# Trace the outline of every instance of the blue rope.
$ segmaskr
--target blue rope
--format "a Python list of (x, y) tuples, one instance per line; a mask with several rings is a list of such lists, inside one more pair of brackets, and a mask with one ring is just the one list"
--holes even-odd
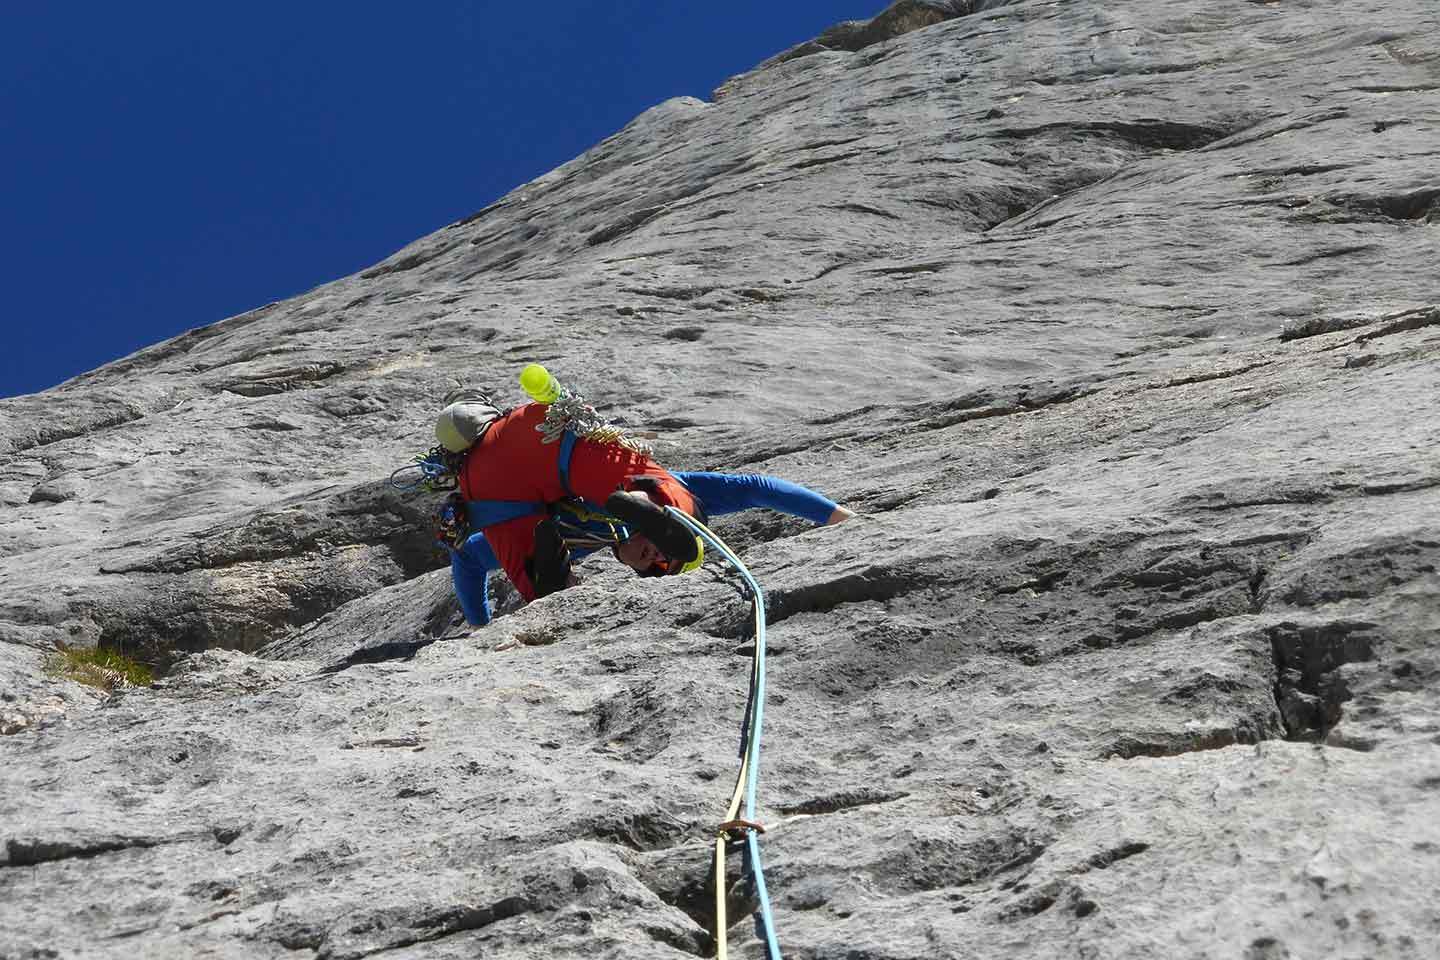
[[(766, 622), (763, 593), (758, 583), (735, 554), (707, 528), (676, 508), (666, 505), (665, 510), (694, 533), (707, 541), (738, 572), (749, 588), (755, 609), (755, 657), (751, 694), (751, 711), (746, 722), (748, 729), (748, 756), (745, 798), (745, 819), (754, 821), (765, 691)], [(747, 833), (747, 845), (759, 906), (760, 921), (770, 960), (782, 960), (761, 863), (756, 832), (752, 830)]]
[(747, 832), (747, 846), (751, 859), (753, 876), (760, 908), (762, 930), (764, 935), (770, 960), (782, 960), (780, 949), (774, 929), (774, 925), (770, 910), (768, 891), (764, 878), (759, 853), (757, 834), (754, 830)]

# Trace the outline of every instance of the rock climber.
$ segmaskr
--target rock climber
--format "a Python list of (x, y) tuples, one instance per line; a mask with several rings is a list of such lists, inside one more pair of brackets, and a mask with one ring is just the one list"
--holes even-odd
[(572, 563), (602, 547), (610, 547), (618, 559), (645, 577), (693, 570), (704, 558), (699, 538), (662, 509), (667, 505), (700, 519), (763, 506), (823, 524), (839, 523), (854, 514), (805, 487), (772, 477), (701, 472), (670, 473), (644, 453), (615, 439), (593, 440), (567, 432), (558, 442), (547, 442), (544, 429), (548, 406), (534, 402), (505, 413), (461, 401), (447, 406), (436, 423), (437, 438), (454, 456), (458, 492), (450, 496), (437, 515), (437, 537), (449, 550), (455, 591), (468, 622), (478, 626), (489, 622), (488, 573), (502, 568), (522, 598), (528, 602), (575, 583)]
[[(687, 564), (666, 554), (650, 537), (617, 522), (617, 517), (593, 509), (573, 499), (553, 504), (545, 517), (528, 516), (536, 552), (527, 569), (548, 566), (554, 588), (539, 595), (574, 584), (573, 564), (598, 550), (607, 549), (641, 576), (654, 577), (682, 571)], [(753, 508), (768, 508), (823, 525), (834, 525), (855, 516), (852, 511), (799, 484), (764, 475), (737, 475), (706, 472), (676, 472), (670, 475), (690, 493), (695, 505), (687, 513), (698, 518), (714, 517)], [(492, 619), (488, 596), (488, 573), (501, 567), (487, 530), (470, 534), (458, 547), (450, 549), (452, 579), (457, 597), (468, 622), (477, 627)], [(666, 495), (653, 489), (634, 489), (626, 495), (632, 502), (641, 498), (657, 503)], [(648, 487), (653, 474), (631, 478), (632, 486)], [(610, 499), (612, 510), (618, 503)]]
[[(455, 472), (459, 493), (447, 502), (453, 519), (440, 518), (451, 540), (458, 538), (452, 526), (464, 523), (466, 550), (473, 550), (479, 560), (504, 570), (522, 597), (528, 601), (567, 586), (568, 570), (554, 526), (545, 524), (551, 505), (573, 498), (600, 507), (646, 533), (682, 564), (695, 561), (701, 551), (695, 536), (661, 510), (667, 504), (694, 516), (699, 511), (694, 497), (676, 478), (644, 453), (616, 441), (595, 441), (569, 432), (549, 443), (543, 429), (549, 407), (533, 402), (486, 420), (492, 413), (463, 401), (448, 405), (437, 422), (437, 436), (445, 447), (458, 455)], [(646, 497), (629, 493), (639, 483), (645, 487)], [(473, 538), (482, 533), (489, 555)], [(463, 517), (454, 516), (457, 502), (463, 504)]]

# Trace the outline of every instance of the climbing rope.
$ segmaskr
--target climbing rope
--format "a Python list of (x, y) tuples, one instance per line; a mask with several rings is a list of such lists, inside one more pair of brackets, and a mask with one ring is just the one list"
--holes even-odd
[(742, 578), (752, 603), (754, 646), (747, 710), (742, 729), (742, 762), (724, 820), (718, 827), (715, 842), (715, 870), (714, 883), (716, 896), (715, 933), (718, 960), (727, 960), (726, 847), (729, 842), (742, 836), (749, 856), (750, 874), (756, 890), (760, 931), (766, 943), (769, 960), (782, 960), (759, 854), (758, 836), (765, 828), (755, 820), (756, 793), (758, 785), (759, 755), (765, 695), (765, 617), (763, 592), (746, 567), (728, 546), (706, 526), (673, 507), (667, 506), (665, 511), (710, 544)]

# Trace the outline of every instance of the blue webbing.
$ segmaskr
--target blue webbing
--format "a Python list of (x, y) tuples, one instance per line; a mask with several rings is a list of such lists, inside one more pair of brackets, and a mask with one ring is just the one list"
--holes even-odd
[(558, 464), (561, 483), (566, 495), (571, 497), (575, 496), (570, 484), (570, 467), (577, 438), (573, 431), (566, 429), (562, 438)]
[(531, 514), (546, 512), (545, 503), (531, 503), (515, 501), (493, 500), (466, 501), (467, 517), (470, 530), (478, 532), (488, 527)]

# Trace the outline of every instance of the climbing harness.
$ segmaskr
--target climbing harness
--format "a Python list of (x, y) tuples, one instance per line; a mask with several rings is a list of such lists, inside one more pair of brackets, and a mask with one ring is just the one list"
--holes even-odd
[(727, 960), (727, 894), (725, 860), (727, 846), (731, 841), (744, 842), (758, 903), (758, 926), (766, 944), (768, 960), (781, 960), (781, 952), (776, 935), (759, 853), (758, 836), (765, 828), (754, 819), (758, 783), (759, 757), (765, 695), (765, 617), (763, 593), (758, 583), (731, 549), (706, 526), (674, 507), (666, 506), (665, 510), (715, 549), (740, 576), (751, 601), (753, 614), (754, 648), (746, 714), (742, 727), (742, 760), (735, 787), (723, 822), (718, 826), (715, 841), (714, 885), (716, 894), (715, 933), (718, 960)]
[(624, 542), (630, 535), (627, 527), (616, 517), (592, 507), (583, 500), (575, 498), (559, 501), (549, 506), (548, 512), (568, 549), (588, 553)]

